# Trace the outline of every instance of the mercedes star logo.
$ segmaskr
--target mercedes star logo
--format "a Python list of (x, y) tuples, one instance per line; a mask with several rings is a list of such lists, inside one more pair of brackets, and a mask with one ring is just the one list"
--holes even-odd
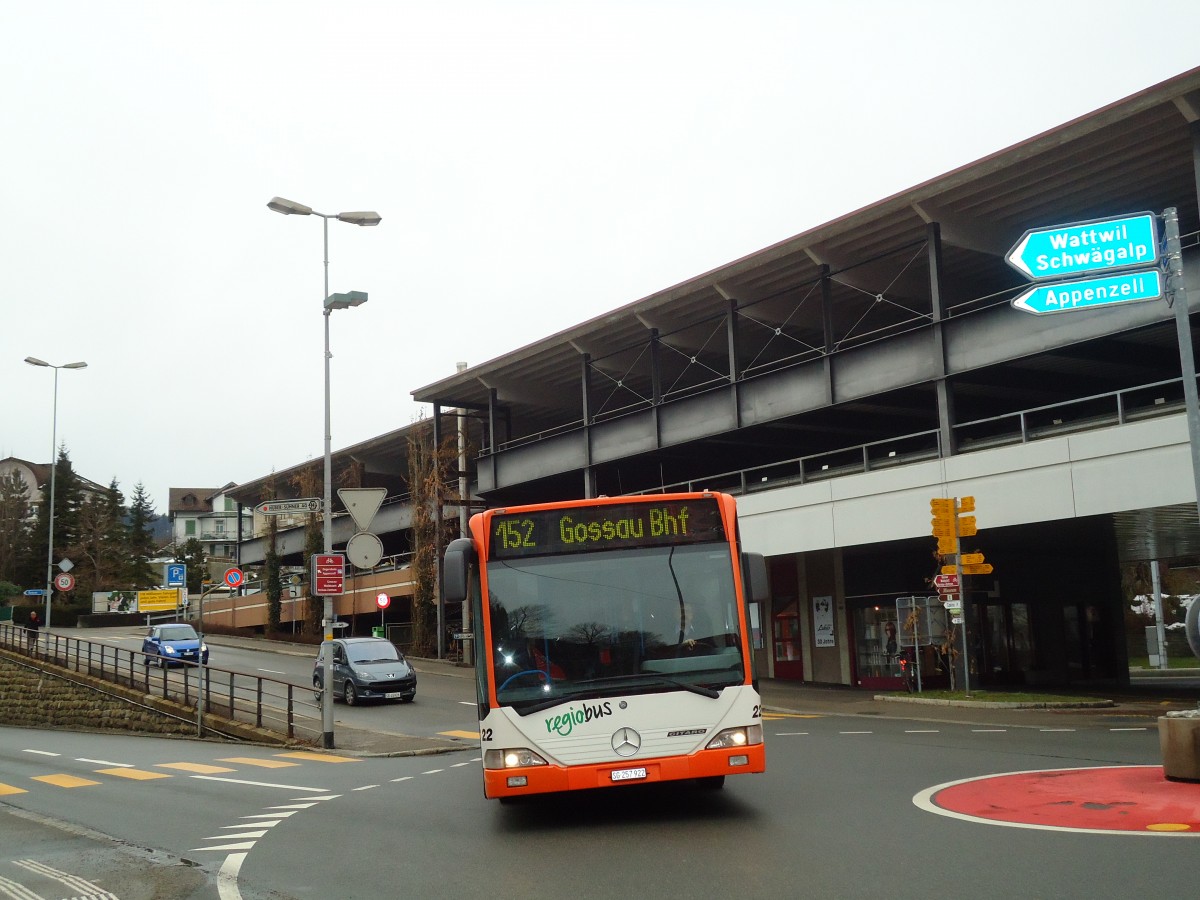
[(621, 728), (613, 734), (611, 743), (614, 750), (619, 756), (626, 757), (632, 756), (640, 749), (641, 737), (639, 733), (630, 728)]

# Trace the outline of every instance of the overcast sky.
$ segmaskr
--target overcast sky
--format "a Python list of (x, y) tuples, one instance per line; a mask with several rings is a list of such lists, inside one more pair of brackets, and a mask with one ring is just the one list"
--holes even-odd
[(127, 499), (140, 481), (162, 513), (171, 487), (216, 487), (321, 457), (323, 446), (322, 220), (274, 214), (265, 205), (276, 194), (326, 213), (375, 209), (383, 218), (376, 229), (329, 222), (330, 291), (368, 291), (367, 305), (332, 314), (332, 436), (335, 450), (411, 423), (422, 412), (409, 392), (454, 373), (457, 360), (477, 364), (746, 255), (1200, 65), (1200, 2), (1049, 2), (664, 2), (236, 2), (0, 1), (0, 379), (0, 455), (47, 463), (52, 446), (53, 371), (23, 364), (28, 355), (59, 365), (83, 359), (89, 368), (58, 373), (57, 435), (81, 475), (107, 485), (115, 476)]

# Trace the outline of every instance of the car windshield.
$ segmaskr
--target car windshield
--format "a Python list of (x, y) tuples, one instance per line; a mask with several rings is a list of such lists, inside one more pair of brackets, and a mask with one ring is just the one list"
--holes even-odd
[(495, 653), (490, 662), (499, 700), (524, 711), (552, 699), (695, 688), (706, 690), (739, 683), (744, 679), (738, 609), (729, 546), (723, 543), (551, 556), (489, 562), (487, 571), (488, 601)]
[(190, 625), (182, 624), (161, 627), (160, 634), (161, 639), (169, 641), (196, 640), (198, 635)]
[(346, 645), (347, 658), (350, 662), (359, 663), (397, 661), (400, 657), (396, 647), (388, 641), (384, 640), (363, 643), (351, 644)]

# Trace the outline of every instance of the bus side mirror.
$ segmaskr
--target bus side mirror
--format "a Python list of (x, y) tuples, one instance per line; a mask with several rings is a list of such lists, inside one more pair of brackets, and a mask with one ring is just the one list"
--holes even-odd
[(448, 602), (460, 602), (467, 599), (468, 589), (468, 568), (473, 552), (472, 540), (465, 538), (459, 538), (450, 542), (444, 554), (443, 581), (444, 600)]
[(742, 567), (748, 593), (748, 602), (767, 602), (770, 597), (768, 574), (764, 554), (743, 552), (742, 557)]

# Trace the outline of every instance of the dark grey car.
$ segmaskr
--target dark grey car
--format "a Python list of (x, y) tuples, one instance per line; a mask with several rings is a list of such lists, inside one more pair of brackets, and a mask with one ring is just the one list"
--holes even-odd
[(332, 684), (335, 700), (340, 699), (352, 706), (361, 700), (396, 700), (409, 703), (414, 699), (416, 690), (416, 674), (411, 665), (391, 642), (382, 638), (366, 637), (336, 639), (322, 646), (314, 665), (313, 686), (319, 693), (323, 686), (324, 653), (332, 649)]

